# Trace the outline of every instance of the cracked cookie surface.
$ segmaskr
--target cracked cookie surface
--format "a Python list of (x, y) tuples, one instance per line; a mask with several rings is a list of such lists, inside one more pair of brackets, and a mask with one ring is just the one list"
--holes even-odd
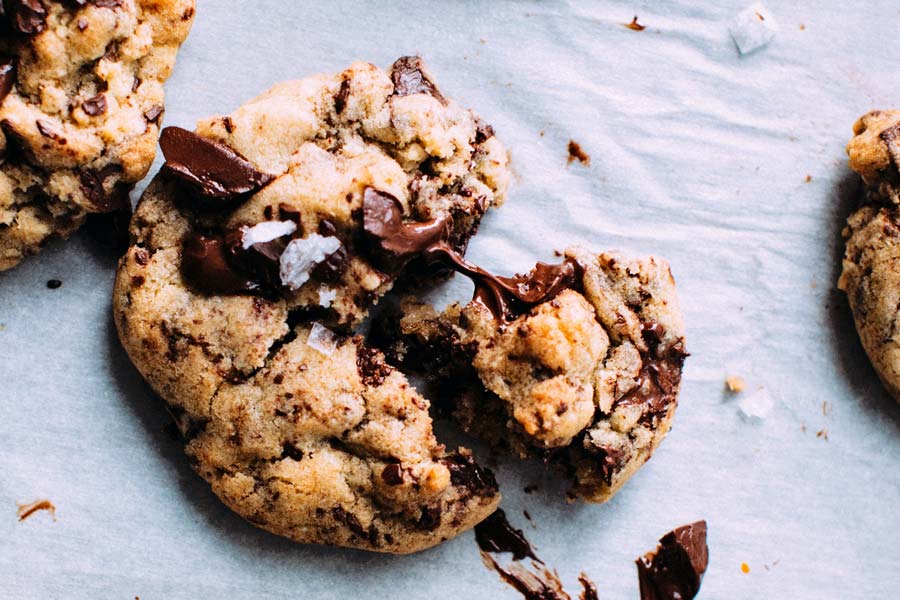
[(900, 400), (900, 269), (900, 133), (900, 110), (888, 111), (873, 111), (860, 118), (854, 126), (854, 135), (847, 147), (850, 167), (861, 176), (865, 184), (865, 195), (860, 206), (849, 218), (844, 233), (846, 248), (838, 287), (847, 293), (848, 299), (862, 344), (880, 378), (891, 395)]
[(114, 293), (114, 312), (120, 340), (138, 370), (168, 405), (186, 439), (186, 450), (198, 472), (228, 506), (259, 527), (297, 541), (405, 554), (430, 547), (475, 525), (494, 510), (500, 498), (492, 474), (477, 465), (466, 450), (449, 451), (434, 438), (428, 402), (380, 354), (349, 333), (416, 257), (422, 244), (438, 235), (462, 251), (485, 210), (502, 201), (507, 183), (506, 154), (488, 126), (441, 94), (418, 58), (404, 58), (387, 71), (359, 62), (340, 74), (280, 84), (229, 115), (202, 121), (194, 133), (170, 127), (160, 141), (168, 163), (142, 197), (131, 223), (132, 245), (120, 262)]
[(128, 194), (133, 184), (142, 179), (153, 162), (164, 105), (163, 83), (171, 73), (178, 48), (189, 33), (194, 14), (194, 0), (90, 0), (70, 2), (43, 0), (6, 1), (0, 15), (0, 271), (13, 267), (28, 255), (34, 254), (52, 237), (69, 237), (90, 213), (130, 209)]
[(402, 318), (386, 327), (397, 330), (399, 342), (390, 350), (400, 364), (434, 375), (451, 401), (453, 415), (467, 431), (519, 456), (540, 458), (556, 465), (573, 481), (573, 492), (591, 502), (606, 502), (650, 456), (668, 431), (675, 410), (685, 353), (683, 324), (669, 264), (653, 257), (637, 261), (614, 253), (595, 254), (579, 249), (566, 251), (566, 261), (575, 265), (576, 274), (570, 286), (548, 300), (501, 317), (478, 296), (466, 306), (453, 305), (440, 315), (429, 307), (407, 299), (402, 306)]

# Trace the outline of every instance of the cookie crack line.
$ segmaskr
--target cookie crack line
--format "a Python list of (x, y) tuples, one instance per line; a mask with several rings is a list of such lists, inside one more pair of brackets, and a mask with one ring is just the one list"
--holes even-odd
[[(37, 252), (53, 238), (67, 238), (83, 224), (87, 215), (131, 209), (128, 196), (135, 183), (145, 176), (153, 161), (164, 105), (163, 85), (173, 67), (177, 49), (190, 32), (195, 0), (163, 0), (151, 4), (105, 0), (58, 2), (16, 0), (5, 2), (0, 20), (0, 187), (8, 192), (0, 199), (0, 212), (8, 215), (0, 224), (0, 270), (8, 269)], [(109, 13), (116, 15), (111, 24)]]

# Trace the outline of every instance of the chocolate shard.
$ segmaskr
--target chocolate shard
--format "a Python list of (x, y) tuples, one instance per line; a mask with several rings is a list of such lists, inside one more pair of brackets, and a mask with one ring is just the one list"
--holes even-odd
[(391, 77), (395, 90), (395, 96), (405, 96), (422, 93), (430, 95), (439, 101), (443, 106), (447, 104), (446, 100), (425, 73), (423, 60), (416, 56), (406, 56), (398, 59), (392, 66)]
[(476, 540), (482, 551), (489, 552), (508, 552), (513, 554), (514, 560), (522, 560), (525, 556), (542, 563), (521, 530), (515, 528), (509, 523), (503, 510), (498, 508), (495, 512), (475, 527)]
[(16, 81), (16, 70), (15, 59), (8, 57), (2, 57), (0, 60), (0, 104), (12, 90)]
[(364, 231), (377, 260), (382, 263), (398, 267), (416, 256), (424, 253), (449, 236), (452, 221), (449, 215), (426, 222), (404, 222), (402, 206), (398, 199), (389, 193), (369, 187), (364, 191), (363, 208), (363, 221)]
[(29, 35), (37, 34), (43, 32), (46, 28), (47, 11), (40, 0), (4, 0), (4, 6), (9, 25), (15, 31), (22, 34)]
[(224, 144), (204, 138), (194, 133), (178, 127), (167, 127), (161, 132), (160, 145), (166, 160), (165, 167), (202, 196), (215, 199), (232, 199), (239, 198), (257, 191), (275, 179), (273, 175), (259, 171), (246, 159)]
[(82, 108), (86, 114), (93, 116), (97, 116), (106, 112), (108, 106), (105, 94), (101, 93), (82, 102)]
[(641, 600), (669, 600), (675, 598), (689, 600), (695, 597), (699, 591), (703, 576), (708, 566), (709, 552), (706, 540), (707, 534), (707, 525), (705, 521), (700, 521), (676, 528), (662, 537), (656, 550), (636, 559), (640, 586)]
[(686, 351), (682, 340), (678, 340), (667, 345), (662, 342), (666, 330), (661, 324), (654, 322), (644, 322), (642, 326), (642, 337), (650, 349), (642, 354), (642, 367), (639, 373), (635, 387), (615, 402), (617, 406), (626, 406), (641, 405), (646, 407), (645, 415), (663, 415), (676, 400), (684, 363), (689, 355)]

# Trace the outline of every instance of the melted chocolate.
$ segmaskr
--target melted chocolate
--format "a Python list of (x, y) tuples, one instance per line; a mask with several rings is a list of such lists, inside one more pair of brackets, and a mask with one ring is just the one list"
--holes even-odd
[(10, 27), (15, 31), (22, 34), (29, 35), (40, 33), (45, 30), (46, 26), (47, 11), (40, 0), (4, 0), (5, 11)]
[(435, 85), (423, 71), (423, 62), (421, 58), (414, 56), (400, 57), (392, 66), (391, 77), (395, 89), (394, 93), (398, 96), (404, 96), (423, 93), (430, 95), (436, 99), (442, 104), (446, 105), (446, 101)]
[(216, 199), (233, 199), (243, 197), (260, 189), (272, 181), (275, 176), (258, 171), (249, 161), (224, 144), (207, 139), (187, 130), (176, 127), (168, 127), (163, 130), (160, 139), (160, 146), (166, 159), (165, 165), (168, 170), (203, 196)]
[(662, 537), (656, 550), (636, 559), (642, 600), (668, 600), (674, 598), (689, 600), (695, 597), (700, 588), (703, 576), (708, 566), (709, 550), (706, 542), (707, 526), (704, 520), (692, 524), (679, 527)]
[(399, 200), (390, 194), (369, 187), (364, 190), (363, 207), (363, 226), (368, 241), (378, 261), (387, 266), (397, 269), (413, 258), (428, 251), (449, 237), (452, 221), (449, 216), (421, 223), (403, 221), (403, 209)]
[(638, 377), (636, 386), (617, 401), (616, 405), (647, 405), (647, 415), (658, 415), (666, 412), (671, 403), (675, 401), (685, 359), (688, 355), (681, 340), (675, 342), (667, 346), (662, 346), (662, 340), (665, 335), (665, 329), (661, 324), (654, 322), (642, 323), (642, 333), (649, 350), (641, 355), (643, 364)]
[(233, 257), (242, 250), (240, 239), (226, 239), (230, 236), (217, 235), (209, 237), (195, 233), (186, 238), (182, 251), (182, 271), (187, 281), (195, 287), (208, 293), (230, 294), (258, 290), (259, 284), (243, 275), (232, 266)]
[(4, 57), (0, 60), (0, 104), (12, 90), (16, 81), (16, 67), (14, 58)]
[(508, 552), (513, 554), (513, 560), (519, 560), (529, 557), (541, 563), (521, 530), (513, 528), (506, 518), (505, 512), (498, 508), (494, 513), (475, 527), (476, 540), (480, 548), (486, 552)]

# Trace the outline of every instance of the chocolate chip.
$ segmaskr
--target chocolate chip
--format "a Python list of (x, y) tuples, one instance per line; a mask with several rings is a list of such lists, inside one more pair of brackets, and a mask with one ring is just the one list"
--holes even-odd
[(228, 116), (224, 116), (222, 120), (224, 128), (229, 135), (233, 133), (235, 128), (232, 118)]
[(346, 102), (350, 93), (350, 80), (344, 79), (341, 83), (338, 93), (334, 98), (335, 111), (337, 114), (341, 114), (346, 106)]
[(105, 113), (108, 107), (105, 95), (101, 93), (83, 102), (82, 107), (85, 113), (91, 116), (96, 116)]
[(53, 140), (64, 145), (66, 141), (61, 132), (51, 123), (45, 120), (37, 119), (36, 124), (37, 128), (42, 136)]
[(403, 474), (403, 470), (400, 464), (393, 463), (388, 465), (382, 470), (381, 477), (386, 484), (393, 486), (401, 485), (404, 481)]
[(404, 96), (423, 93), (431, 95), (442, 104), (448, 104), (445, 99), (434, 84), (423, 71), (424, 64), (421, 58), (414, 56), (400, 57), (392, 66), (391, 77), (395, 89), (394, 94), (398, 96)]
[(16, 68), (14, 58), (4, 57), (0, 60), (0, 104), (12, 90), (16, 81)]
[(421, 508), (421, 514), (419, 519), (416, 524), (420, 528), (429, 531), (433, 531), (440, 525), (442, 512), (440, 506), (434, 506), (428, 507), (426, 506)]
[(460, 454), (443, 459), (443, 463), (450, 472), (451, 482), (454, 486), (461, 487), (476, 493), (485, 493), (492, 494), (497, 492), (499, 488), (496, 479), (490, 470), (480, 467), (471, 456)]
[(704, 520), (675, 529), (661, 538), (657, 549), (636, 560), (640, 586), (641, 600), (665, 600), (673, 598), (693, 599), (699, 591), (703, 576), (708, 567), (709, 551), (706, 540), (707, 536), (707, 525)]
[(61, 287), (63, 282), (57, 279), (52, 279), (47, 281), (46, 285), (48, 289), (57, 289)]
[(194, 133), (178, 127), (169, 127), (164, 129), (160, 138), (160, 146), (166, 159), (165, 165), (167, 169), (202, 195), (209, 198), (228, 199), (241, 197), (256, 191), (274, 180), (274, 176), (257, 170), (250, 162), (226, 145), (202, 137)]
[(9, 22), (14, 31), (28, 35), (40, 33), (46, 29), (46, 24), (47, 12), (40, 0), (4, 0), (5, 11)]
[(255, 282), (245, 277), (230, 265), (228, 255), (235, 252), (240, 243), (227, 243), (224, 236), (209, 237), (194, 233), (186, 238), (182, 250), (182, 270), (187, 280), (195, 287), (208, 293), (223, 293), (227, 294), (251, 291), (259, 287)]
[(157, 123), (163, 113), (164, 109), (165, 108), (161, 105), (156, 104), (144, 112), (144, 116), (145, 120), (149, 123)]
[(303, 451), (290, 443), (286, 443), (283, 445), (282, 458), (288, 457), (296, 461), (300, 461), (303, 459), (304, 455)]
[(493, 127), (484, 121), (480, 117), (476, 117), (476, 127), (475, 144), (479, 145), (483, 143), (488, 139), (494, 136), (495, 134)]

